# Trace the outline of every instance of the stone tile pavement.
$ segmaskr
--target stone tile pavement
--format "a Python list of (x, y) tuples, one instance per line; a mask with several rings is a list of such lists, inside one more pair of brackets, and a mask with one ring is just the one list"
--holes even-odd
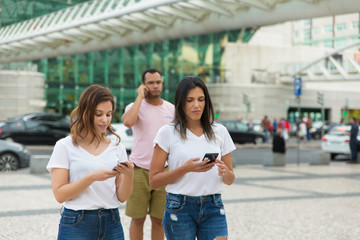
[[(315, 239), (338, 240), (347, 240), (360, 239), (360, 165), (350, 165), (340, 162), (333, 162), (329, 165), (319, 166), (288, 164), (284, 167), (264, 167), (260, 165), (253, 165), (235, 166), (236, 180), (232, 186), (225, 186), (223, 196), (229, 228), (229, 238), (243, 240), (293, 240)], [(29, 173), (29, 168), (14, 172), (0, 172), (0, 240), (47, 240), (56, 239), (58, 226), (60, 205), (55, 200), (52, 194), (49, 174), (34, 175)], [(129, 239), (128, 234), (130, 219), (124, 215), (124, 204), (120, 209), (126, 239)], [(144, 239), (150, 239), (150, 226), (148, 218), (145, 225), (145, 234)]]

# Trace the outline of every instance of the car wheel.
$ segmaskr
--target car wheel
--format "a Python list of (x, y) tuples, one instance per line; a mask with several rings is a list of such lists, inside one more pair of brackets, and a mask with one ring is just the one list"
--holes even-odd
[(256, 137), (254, 141), (255, 144), (258, 145), (259, 145), (263, 144), (264, 141), (262, 137)]
[(17, 156), (15, 154), (11, 153), (2, 153), (0, 156), (0, 171), (6, 171), (17, 170), (19, 167), (19, 160)]
[(330, 160), (334, 160), (337, 155), (338, 154), (332, 153), (330, 155)]

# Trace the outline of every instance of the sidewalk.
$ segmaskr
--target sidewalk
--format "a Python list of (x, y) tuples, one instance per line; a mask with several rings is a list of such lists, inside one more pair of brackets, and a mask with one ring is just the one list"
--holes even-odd
[[(300, 149), (313, 148), (321, 148), (321, 140), (303, 140), (298, 143), (297, 141), (298, 141), (296, 137), (290, 137), (286, 142), (286, 147), (289, 148), (296, 148), (299, 146)], [(252, 143), (240, 144), (236, 144), (236, 147), (240, 149), (247, 148), (253, 149), (264, 148), (272, 148), (272, 141), (270, 138), (270, 141), (262, 144), (260, 145), (256, 145)]]
[[(329, 165), (319, 166), (289, 164), (285, 167), (277, 168), (268, 168), (258, 165), (237, 166), (235, 170), (236, 178), (234, 185), (224, 187), (223, 197), (228, 221), (230, 239), (252, 240), (256, 239), (283, 240), (290, 240), (319, 239), (334, 240), (359, 239), (360, 233), (360, 165), (349, 165), (345, 163), (333, 162)], [(49, 174), (37, 175), (30, 174), (28, 168), (15, 172), (0, 172), (0, 228), (0, 240), (26, 240), (30, 239), (43, 240), (56, 239), (58, 226), (60, 205), (56, 202), (52, 194)], [(128, 234), (130, 219), (124, 215), (124, 205), (122, 205), (120, 211), (126, 239), (129, 239)], [(148, 218), (145, 225), (145, 239), (150, 239), (150, 222)]]

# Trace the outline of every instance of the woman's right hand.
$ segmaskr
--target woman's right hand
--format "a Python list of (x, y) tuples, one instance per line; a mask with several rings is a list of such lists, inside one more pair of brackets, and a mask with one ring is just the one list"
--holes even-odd
[(183, 164), (183, 166), (187, 171), (188, 172), (205, 172), (210, 170), (215, 164), (214, 162), (210, 163), (207, 163), (211, 160), (208, 160), (200, 161), (200, 158), (191, 158)]
[(119, 172), (107, 169), (99, 169), (97, 170), (96, 170), (91, 173), (91, 177), (93, 180), (94, 181), (103, 181), (108, 179), (112, 177), (114, 177), (120, 174)]

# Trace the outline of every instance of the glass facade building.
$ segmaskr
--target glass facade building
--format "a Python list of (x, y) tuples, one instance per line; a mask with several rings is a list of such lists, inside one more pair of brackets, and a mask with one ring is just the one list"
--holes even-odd
[[(37, 67), (38, 71), (45, 74), (45, 93), (47, 105), (45, 111), (54, 111), (64, 115), (69, 114), (76, 105), (82, 91), (91, 84), (101, 84), (110, 88), (116, 99), (116, 113), (113, 120), (118, 121), (126, 105), (133, 101), (137, 95), (136, 90), (141, 82), (141, 73), (148, 68), (156, 68), (163, 74), (164, 82), (163, 98), (173, 103), (174, 93), (178, 83), (185, 75), (196, 75), (200, 77), (207, 83), (213, 83), (226, 82), (225, 74), (226, 70), (224, 59), (225, 46), (227, 42), (248, 42), (254, 33), (253, 29), (227, 31), (188, 37), (120, 48), (57, 57), (32, 61)], [(22, 21), (83, 2), (71, 0), (57, 1), (10, 1), (4, 0), (2, 12), (8, 14), (1, 14), (1, 27)]]

